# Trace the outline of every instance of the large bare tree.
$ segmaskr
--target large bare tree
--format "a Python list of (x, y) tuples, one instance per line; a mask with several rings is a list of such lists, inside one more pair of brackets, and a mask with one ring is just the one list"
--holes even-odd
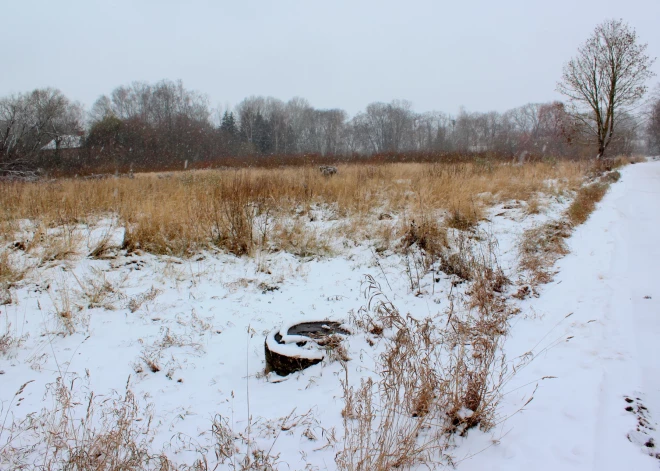
[(631, 115), (647, 90), (646, 81), (655, 74), (650, 70), (654, 61), (646, 53), (647, 44), (639, 44), (636, 32), (621, 20), (608, 20), (596, 27), (592, 35), (578, 50), (578, 54), (565, 65), (562, 78), (558, 86), (558, 91), (568, 97), (572, 116), (588, 135), (596, 139), (598, 146), (597, 158), (601, 158), (616, 135), (620, 119), (627, 115)]

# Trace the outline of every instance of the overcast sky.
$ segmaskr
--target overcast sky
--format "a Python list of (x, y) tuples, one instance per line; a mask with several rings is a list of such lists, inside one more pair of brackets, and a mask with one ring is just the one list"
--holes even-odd
[[(163, 79), (182, 79), (186, 87), (208, 94), (212, 106), (234, 105), (248, 95), (269, 95), (285, 100), (297, 95), (307, 98), (316, 108), (340, 107), (353, 114), (371, 102), (409, 99), (417, 111), (439, 110), (456, 113), (461, 105), (472, 111), (501, 111), (530, 102), (549, 101), (560, 97), (554, 90), (563, 66), (599, 22), (611, 18), (622, 18), (634, 27), (652, 57), (660, 56), (660, 0), (454, 0), (377, 0), (275, 0), (271, 1), (79, 0), (0, 0), (2, 59), (0, 63), (0, 96), (49, 86), (61, 89), (67, 96), (88, 106), (115, 87), (137, 80), (153, 82)], [(653, 68), (660, 75), (660, 63)]]

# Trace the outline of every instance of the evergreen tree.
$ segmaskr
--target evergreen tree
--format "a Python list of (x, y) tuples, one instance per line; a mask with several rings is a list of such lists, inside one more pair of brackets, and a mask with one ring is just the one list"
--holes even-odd
[(253, 143), (255, 146), (261, 153), (266, 154), (271, 152), (273, 147), (272, 128), (269, 122), (259, 112), (254, 120), (253, 139)]
[(234, 112), (225, 111), (222, 120), (220, 127), (222, 131), (226, 132), (232, 136), (237, 135), (238, 131), (233, 113)]

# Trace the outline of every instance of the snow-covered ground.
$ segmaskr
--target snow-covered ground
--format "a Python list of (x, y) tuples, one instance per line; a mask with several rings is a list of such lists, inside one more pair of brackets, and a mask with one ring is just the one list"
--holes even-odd
[[(660, 414), (660, 205), (660, 161), (628, 166), (621, 170), (622, 178), (610, 190), (586, 223), (578, 228), (569, 242), (571, 253), (558, 262), (559, 272), (553, 282), (542, 288), (540, 298), (524, 301), (524, 313), (533, 314), (536, 319), (520, 319), (512, 329), (507, 345), (509, 356), (532, 350), (539, 354), (531, 364), (517, 375), (515, 384), (540, 383), (535, 398), (524, 410), (499, 426), (493, 435), (473, 433), (460, 448), (464, 455), (477, 454), (459, 465), (459, 470), (631, 470), (658, 469), (660, 461), (648, 455), (660, 453), (660, 433), (656, 430)], [(520, 403), (515, 399), (523, 392), (512, 385), (504, 406), (514, 411)]]
[[(252, 259), (209, 253), (185, 260), (142, 254), (101, 261), (82, 257), (37, 269), (13, 293), (14, 303), (0, 307), (0, 329), (23, 341), (0, 357), (0, 423), (52, 405), (44, 402), (45, 387), (60, 377), (75, 381), (79, 390), (102, 395), (124, 390), (127, 383), (144, 404), (151, 404), (158, 432), (153, 446), (177, 461), (190, 461), (195, 453), (185, 450), (207, 441), (213, 418), (221, 415), (236, 433), (251, 433), (255, 446), (279, 455), (285, 469), (335, 469), (334, 457), (341, 445), (343, 393), (340, 381), (346, 374), (339, 362), (326, 361), (282, 380), (264, 373), (264, 339), (272, 329), (297, 320), (346, 320), (366, 303), (363, 293), (364, 275), (372, 275), (401, 312), (430, 317), (446, 310), (452, 278), (427, 272), (419, 280), (421, 295), (411, 288), (410, 261), (400, 254), (378, 253), (367, 244), (345, 247), (333, 258), (301, 259), (284, 253), (268, 254)], [(659, 247), (660, 213), (660, 161), (627, 166), (597, 210), (569, 241), (571, 253), (559, 262), (555, 281), (540, 288), (540, 297), (519, 302), (522, 312), (515, 318), (505, 346), (509, 359), (531, 352), (537, 355), (507, 386), (499, 416), (513, 415), (486, 434), (473, 429), (451, 452), (460, 470), (506, 469), (593, 470), (656, 469), (660, 461), (649, 457), (649, 440), (660, 441), (653, 416), (660, 417), (660, 317)], [(497, 239), (500, 262), (509, 277), (516, 280), (517, 244), (522, 231), (561, 213), (569, 201), (561, 198), (546, 201), (544, 214), (529, 216), (519, 204), (498, 205), (482, 228)], [(379, 345), (372, 346), (364, 334), (347, 339), (349, 381), (354, 385), (371, 372)], [(70, 302), (76, 333), (65, 335), (56, 315)], [(110, 286), (105, 299), (90, 299), (98, 286)], [(15, 392), (29, 380), (20, 401), (13, 400)], [(517, 414), (536, 385), (533, 401)]]

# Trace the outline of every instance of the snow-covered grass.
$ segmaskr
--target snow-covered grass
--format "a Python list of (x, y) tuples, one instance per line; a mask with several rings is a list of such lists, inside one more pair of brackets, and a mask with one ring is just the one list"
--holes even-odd
[(525, 286), (515, 296), (521, 299), (532, 293), (536, 284), (547, 283), (552, 280), (552, 269), (555, 262), (561, 257), (569, 253), (565, 240), (572, 234), (573, 229), (586, 221), (607, 192), (611, 183), (617, 182), (620, 178), (620, 172), (616, 170), (610, 170), (605, 173), (598, 174), (593, 179), (578, 190), (561, 218), (550, 220), (538, 226), (528, 229), (524, 233), (520, 243), (520, 268), (528, 274), (531, 287)]
[[(466, 463), (464, 456), (488, 445), (489, 430), (501, 432), (504, 421), (527, 407), (542, 374), (528, 366), (548, 352), (533, 345), (554, 327), (538, 317), (524, 288), (544, 296), (544, 288), (532, 284), (533, 270), (520, 264), (520, 248), (526, 232), (560, 220), (573, 203), (587, 167), (582, 164), (560, 163), (486, 169), (475, 166), (402, 165), (340, 168), (339, 175), (326, 179), (315, 169), (251, 170), (98, 181), (9, 184), (1, 189), (6, 229), (1, 255), (25, 277), (4, 282), (10, 300), (0, 307), (0, 463), (12, 469), (60, 469), (74, 465), (81, 469), (384, 469)], [(340, 353), (322, 352), (323, 362), (283, 378), (265, 370), (264, 343), (270, 332), (297, 321), (338, 320), (352, 333), (331, 346)], [(543, 259), (546, 270), (557, 259)]]
[[(341, 165), (337, 175), (326, 177), (315, 167), (198, 171), (98, 180), (69, 179), (35, 183), (7, 182), (0, 186), (0, 200), (2, 237), (12, 239), (19, 236), (15, 221), (29, 221), (46, 230), (85, 224), (90, 225), (100, 218), (117, 218), (118, 225), (125, 228), (124, 247), (130, 249), (138, 248), (156, 254), (189, 256), (202, 250), (223, 250), (239, 255), (253, 255), (261, 250), (282, 250), (302, 256), (333, 254), (332, 240), (339, 238), (353, 243), (380, 238), (388, 249), (390, 241), (398, 239), (413, 220), (445, 218), (450, 226), (465, 230), (477, 224), (491, 205), (514, 199), (524, 201), (535, 198), (538, 192), (559, 194), (577, 189), (588, 166), (584, 163), (559, 162), (524, 165), (433, 164)], [(546, 181), (556, 182), (550, 188)]]

